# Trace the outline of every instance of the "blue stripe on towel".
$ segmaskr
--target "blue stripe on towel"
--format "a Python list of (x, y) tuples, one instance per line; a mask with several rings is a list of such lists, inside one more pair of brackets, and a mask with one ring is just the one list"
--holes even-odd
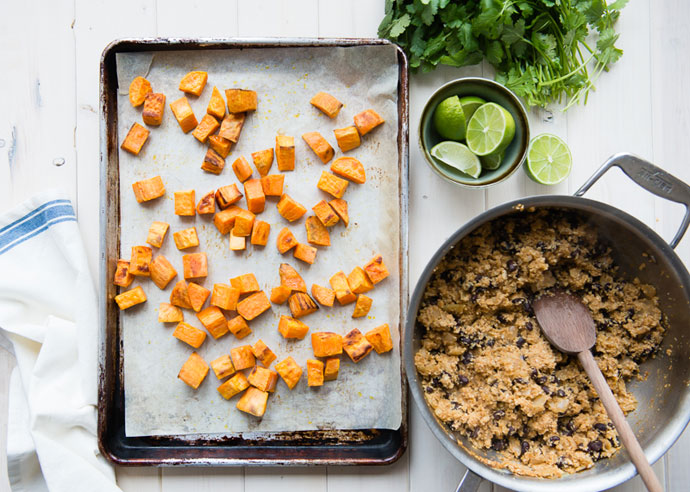
[(56, 200), (42, 205), (22, 218), (3, 228), (0, 232), (0, 255), (7, 251), (44, 231), (54, 224), (66, 221), (76, 221), (76, 217), (73, 209), (68, 200)]
[(57, 200), (49, 201), (38, 207), (29, 213), (4, 227), (0, 228), (0, 235), (7, 230), (20, 223), (27, 220), (49, 206), (57, 204), (64, 204), (71, 205), (70, 201), (65, 199), (59, 199)]

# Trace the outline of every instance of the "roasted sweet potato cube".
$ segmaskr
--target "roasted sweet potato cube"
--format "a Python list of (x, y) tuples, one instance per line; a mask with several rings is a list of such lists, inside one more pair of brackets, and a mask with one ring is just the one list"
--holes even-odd
[(324, 364), (322, 361), (311, 359), (307, 359), (307, 376), (308, 386), (312, 387), (317, 386), (322, 386), (324, 382)]
[(248, 210), (256, 214), (263, 212), (265, 205), (265, 196), (262, 184), (260, 179), (250, 179), (244, 182), (244, 188), (247, 205)]
[(222, 384), (217, 388), (218, 392), (227, 400), (240, 393), (246, 389), (250, 386), (245, 375), (241, 372), (237, 372), (234, 376)]
[(177, 276), (177, 272), (169, 261), (163, 255), (159, 255), (154, 259), (152, 260), (149, 266), (151, 279), (154, 283), (157, 286), (161, 289), (165, 289), (165, 288), (171, 280)]
[(338, 376), (339, 372), (340, 360), (339, 358), (330, 358), (325, 361), (324, 376), (324, 381), (329, 381), (336, 380)]
[(309, 327), (304, 323), (299, 320), (283, 315), (282, 314), (279, 323), (278, 330), (285, 339), (303, 339), (309, 330)]
[(341, 305), (345, 305), (354, 302), (356, 299), (356, 295), (351, 290), (348, 283), (347, 278), (341, 270), (330, 278), (329, 282), (335, 293), (336, 297)]
[(309, 132), (302, 135), (302, 138), (317, 156), (324, 164), (328, 163), (334, 156), (334, 150), (328, 142), (320, 133), (315, 131), (316, 132)]
[(170, 297), (170, 302), (172, 305), (187, 309), (192, 309), (191, 301), (190, 300), (188, 290), (188, 286), (185, 280), (181, 280), (176, 283), (171, 292)]
[(268, 368), (276, 358), (276, 356), (264, 342), (260, 338), (252, 348), (253, 353), (256, 359), (259, 360), (264, 367)]
[(212, 190), (201, 198), (198, 203), (196, 207), (196, 212), (199, 214), (215, 214), (215, 192)]
[(208, 80), (208, 73), (204, 71), (191, 71), (182, 78), (179, 84), (179, 90), (196, 96), (200, 96)]
[(195, 203), (195, 190), (186, 190), (184, 191), (178, 191), (174, 192), (174, 214), (181, 216), (193, 216), (196, 214)]
[(325, 246), (331, 246), (330, 235), (327, 229), (318, 218), (314, 216), (309, 216), (305, 221), (305, 226), (307, 235), (307, 239), (310, 244)]
[(235, 236), (231, 230), (229, 237), (229, 249), (232, 251), (242, 251), (246, 249), (246, 237), (239, 236)]
[(197, 313), (198, 319), (211, 335), (215, 339), (217, 339), (228, 333), (229, 330), (226, 318), (218, 307), (214, 306), (210, 306)]
[(293, 290), (283, 285), (273, 288), (271, 291), (270, 302), (276, 304), (282, 304), (286, 302)]
[(287, 220), (291, 222), (295, 221), (302, 217), (306, 212), (306, 208), (302, 205), (297, 202), (288, 195), (284, 193), (277, 204), (277, 208), (279, 213)]
[(311, 290), (312, 297), (319, 303), (324, 306), (328, 306), (329, 307), (333, 306), (335, 298), (335, 292), (331, 289), (315, 284), (313, 284)]
[(182, 250), (198, 246), (199, 244), (198, 237), (195, 226), (187, 229), (173, 233), (173, 238), (175, 243), (178, 250)]
[(307, 294), (303, 292), (296, 292), (289, 297), (288, 302), (293, 318), (300, 318), (319, 310), (318, 306), (312, 298)]
[(261, 314), (270, 309), (271, 305), (269, 299), (263, 291), (259, 291), (238, 302), (237, 307), (237, 313), (247, 320), (253, 320)]
[(154, 221), (151, 225), (149, 229), (146, 241), (150, 245), (155, 247), (160, 248), (166, 235), (169, 228), (169, 224), (164, 222)]
[(384, 123), (384, 119), (372, 109), (368, 109), (354, 116), (354, 123), (361, 136), (363, 136), (372, 130), (376, 127)]
[(255, 152), (251, 154), (254, 164), (257, 170), (262, 177), (267, 175), (272, 165), (274, 158), (274, 152), (273, 148)]
[(255, 364), (255, 358), (253, 354), (252, 349), (250, 345), (243, 345), (231, 349), (230, 354), (234, 367), (238, 371), (253, 367)]
[(317, 249), (311, 246), (302, 243), (298, 243), (293, 251), (293, 255), (295, 258), (305, 262), (309, 264), (313, 264), (315, 260), (317, 252)]
[(280, 174), (274, 174), (261, 177), (261, 182), (263, 191), (266, 196), (276, 196), (280, 197), (283, 193), (284, 175)]
[(291, 391), (296, 386), (303, 372), (302, 368), (298, 365), (292, 357), (288, 356), (287, 358), (275, 364), (275, 369), (289, 388)]
[(325, 200), (321, 200), (320, 202), (315, 205), (312, 209), (319, 220), (324, 227), (330, 227), (334, 225), (339, 221), (339, 217), (331, 207)]
[(199, 348), (202, 345), (206, 338), (206, 333), (203, 331), (185, 322), (180, 322), (177, 326), (172, 335), (179, 340), (195, 348)]
[(366, 182), (366, 176), (364, 167), (361, 162), (353, 157), (340, 157), (331, 164), (331, 171), (337, 175), (345, 178), (357, 184), (362, 184)]
[(256, 278), (253, 273), (246, 273), (230, 279), (230, 282), (233, 287), (239, 290), (240, 295), (243, 295), (260, 291), (260, 287)]
[(337, 144), (342, 152), (346, 152), (360, 146), (361, 142), (360, 136), (357, 128), (353, 126), (348, 127), (334, 130), (334, 134), (337, 142)]
[(209, 367), (202, 357), (195, 352), (194, 351), (183, 365), (177, 377), (194, 389), (197, 389), (206, 377), (209, 371)]
[(216, 175), (220, 174), (224, 168), (225, 164), (225, 159), (221, 155), (211, 148), (210, 147), (207, 151), (201, 166), (201, 169)]
[(130, 264), (128, 270), (131, 275), (140, 276), (150, 276), (150, 264), (152, 260), (153, 252), (151, 248), (144, 246), (134, 246), (131, 250)]
[(386, 323), (371, 330), (365, 334), (366, 338), (378, 354), (385, 353), (393, 349), (393, 343), (390, 332), (389, 325)]
[(252, 331), (248, 324), (246, 323), (245, 319), (238, 315), (232, 319), (228, 320), (227, 325), (228, 330), (238, 339), (242, 339), (252, 333)]
[(168, 303), (160, 303), (158, 313), (158, 321), (164, 323), (169, 323), (174, 322), (178, 323), (184, 321), (184, 314), (180, 308)]
[(238, 299), (239, 299), (240, 293), (239, 289), (220, 283), (216, 283), (213, 287), (210, 304), (226, 310), (235, 310)]
[(133, 183), (132, 185), (136, 200), (140, 203), (158, 198), (165, 194), (165, 188), (162, 180), (160, 176), (155, 176), (155, 177)]
[(237, 215), (235, 220), (235, 224), (232, 230), (232, 235), (235, 237), (241, 237), (245, 238), (251, 235), (255, 219), (254, 215), (249, 213), (241, 213)]
[(223, 138), (233, 143), (237, 143), (240, 137), (243, 126), (245, 121), (246, 115), (243, 111), (239, 113), (229, 113), (223, 118), (218, 135)]
[(310, 103), (332, 119), (336, 117), (343, 105), (340, 101), (330, 94), (323, 92), (318, 92), (310, 101)]
[(202, 308), (205, 302), (210, 295), (210, 291), (204, 287), (193, 282), (190, 282), (187, 287), (187, 291), (192, 309), (198, 313)]
[(373, 300), (364, 294), (360, 294), (357, 298), (352, 316), (353, 318), (357, 318), (366, 316), (370, 310)]
[(118, 295), (114, 298), (120, 310), (124, 310), (129, 308), (135, 305), (145, 302), (147, 299), (144, 291), (141, 286), (139, 286)]
[(277, 164), (279, 171), (290, 171), (294, 170), (295, 162), (295, 147), (294, 136), (277, 135), (276, 138), (276, 142), (275, 151)]
[(354, 294), (362, 294), (370, 291), (374, 288), (374, 284), (370, 281), (367, 275), (364, 270), (360, 267), (355, 267), (352, 271), (347, 278), (348, 284)]
[(212, 92), (207, 109), (207, 113), (213, 116), (218, 119), (222, 119), (225, 115), (226, 110), (225, 106), (225, 102), (218, 88), (214, 86)]
[(254, 90), (236, 89), (226, 89), (225, 93), (226, 95), (228, 111), (231, 113), (236, 113), (256, 110), (258, 103), (257, 94)]
[(216, 190), (215, 197), (218, 205), (221, 210), (224, 210), (236, 203), (242, 199), (243, 195), (239, 190), (236, 184), (232, 183), (234, 184), (223, 186)]
[(208, 266), (206, 253), (196, 253), (184, 255), (182, 256), (183, 263), (184, 279), (207, 277), (208, 273)]
[(242, 156), (241, 156), (233, 162), (232, 167), (235, 174), (237, 178), (241, 183), (248, 179), (252, 175), (252, 171), (250, 166), (246, 159)]
[(251, 385), (263, 391), (274, 392), (278, 377), (277, 373), (261, 366), (255, 365), (252, 369), (248, 377), (248, 380)]
[(230, 232), (233, 228), (236, 216), (243, 210), (240, 207), (232, 205), (226, 209), (219, 212), (214, 215), (214, 224), (222, 235), (226, 234)]
[(230, 357), (228, 354), (224, 354), (211, 362), (210, 365), (214, 372), (216, 376), (219, 380), (223, 379), (235, 373), (235, 370)]
[(211, 114), (205, 114), (192, 133), (193, 136), (198, 140), (204, 144), (212, 134), (219, 128), (220, 124)]
[(378, 283), (387, 277), (388, 277), (389, 273), (385, 264), (384, 263), (381, 255), (377, 255), (364, 266), (364, 270), (371, 281), (374, 285)]
[(197, 126), (198, 122), (195, 116), (187, 98), (183, 96), (183, 97), (171, 103), (170, 107), (183, 132), (187, 133), (192, 130)]
[(318, 188), (330, 194), (336, 198), (341, 198), (346, 190), (349, 183), (348, 181), (340, 178), (326, 171), (323, 171), (317, 185)]
[(129, 101), (133, 107), (137, 107), (144, 103), (147, 95), (152, 92), (152, 87), (149, 81), (143, 77), (137, 76), (131, 81), (129, 88)]
[(147, 125), (154, 126), (158, 126), (162, 123), (165, 105), (166, 97), (164, 94), (158, 93), (149, 93), (146, 97), (142, 114), (142, 119)]
[(354, 363), (357, 363), (369, 354), (373, 348), (367, 339), (363, 336), (359, 330), (355, 328), (343, 337), (343, 349), (348, 355)]
[(251, 236), (251, 244), (255, 245), (264, 246), (267, 244), (270, 232), (270, 224), (264, 221), (257, 220), (254, 223)]
[(218, 153), (223, 159), (227, 158), (231, 150), (232, 145), (231, 141), (222, 137), (218, 135), (210, 135), (208, 138), (209, 145), (211, 149)]
[(337, 198), (328, 202), (331, 207), (336, 213), (341, 220), (342, 220), (346, 227), (349, 225), (349, 220), (348, 205), (346, 201), (342, 199)]
[[(150, 133), (148, 129), (135, 122), (130, 129), (127, 134), (121, 145), (122, 149), (136, 155), (138, 155), (146, 142)], [(141, 202), (143, 200), (137, 200)]]
[(302, 292), (306, 293), (307, 291), (306, 285), (303, 279), (297, 271), (293, 267), (286, 263), (281, 263), (279, 269), (279, 273), (281, 281), (281, 284), (289, 288), (293, 291)]
[(262, 417), (266, 410), (268, 397), (268, 393), (257, 388), (249, 386), (236, 405), (237, 409), (243, 412), (248, 413), (257, 417)]
[(316, 332), (311, 334), (311, 340), (313, 351), (315, 357), (328, 357), (341, 354), (343, 342), (342, 336), (336, 333), (330, 332)]
[(118, 286), (125, 287), (129, 287), (133, 281), (134, 277), (129, 271), (129, 266), (130, 262), (122, 259), (117, 259), (116, 269), (114, 275), (113, 284)]
[(277, 239), (277, 246), (279, 253), (283, 254), (298, 244), (297, 240), (289, 229), (286, 227), (279, 232)]

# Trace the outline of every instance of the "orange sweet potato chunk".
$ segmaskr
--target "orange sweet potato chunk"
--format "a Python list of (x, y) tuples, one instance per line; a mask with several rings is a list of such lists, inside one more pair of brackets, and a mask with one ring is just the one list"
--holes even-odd
[(275, 152), (276, 156), (277, 166), (280, 171), (290, 171), (294, 170), (295, 162), (295, 147), (294, 136), (277, 135), (276, 138)]
[(316, 132), (309, 132), (302, 135), (302, 138), (322, 162), (322, 163), (326, 164), (334, 157), (334, 150), (328, 142), (320, 133), (315, 131)]
[(206, 333), (203, 331), (185, 322), (180, 322), (177, 326), (173, 333), (174, 337), (183, 342), (186, 343), (194, 348), (198, 348), (202, 345), (206, 338)]
[(293, 256), (297, 259), (309, 264), (313, 264), (315, 260), (317, 252), (317, 249), (311, 246), (302, 243), (298, 243), (293, 251)]
[(162, 246), (165, 237), (169, 228), (169, 224), (164, 222), (154, 221), (151, 225), (149, 229), (147, 237), (146, 242), (152, 246), (159, 248)]
[(212, 148), (208, 148), (206, 154), (202, 163), (201, 168), (203, 170), (217, 175), (221, 173), (225, 165), (225, 161), (224, 157), (217, 152)]
[(269, 393), (254, 387), (249, 387), (240, 399), (236, 405), (237, 409), (243, 412), (248, 413), (257, 417), (262, 417), (266, 410), (268, 397)]
[(253, 354), (251, 345), (243, 345), (231, 349), (230, 354), (233, 364), (236, 370), (239, 371), (253, 367), (255, 364), (255, 357)]
[(311, 244), (322, 246), (331, 246), (330, 235), (328, 230), (316, 216), (309, 216), (305, 221), (305, 225), (307, 237), (307, 241)]
[(280, 174), (274, 174), (261, 177), (261, 182), (264, 194), (267, 196), (282, 196), (283, 192), (284, 179), (284, 175)]
[(193, 282), (190, 282), (187, 287), (187, 291), (192, 309), (196, 312), (199, 312), (202, 308), (205, 302), (210, 295), (210, 291), (204, 287)]
[(135, 122), (130, 129), (127, 134), (121, 145), (122, 149), (135, 155), (139, 154), (150, 134), (149, 130), (138, 123)]
[(279, 232), (277, 239), (277, 248), (280, 253), (283, 254), (288, 251), (294, 247), (298, 244), (296, 239), (290, 230), (286, 227)]
[(310, 103), (332, 119), (336, 117), (343, 105), (340, 101), (330, 94), (323, 92), (318, 92), (310, 101)]
[(257, 93), (253, 90), (237, 89), (227, 89), (225, 92), (227, 101), (228, 111), (231, 113), (236, 113), (256, 110), (258, 105)]
[(114, 275), (113, 284), (118, 286), (125, 287), (129, 287), (133, 281), (134, 277), (129, 271), (129, 266), (130, 262), (122, 259), (117, 259), (116, 269)]
[(241, 156), (233, 162), (232, 167), (235, 174), (237, 178), (240, 182), (243, 182), (249, 178), (252, 174), (252, 170), (249, 164), (246, 159), (242, 156)]
[(129, 308), (135, 305), (145, 302), (147, 299), (144, 291), (140, 285), (135, 288), (115, 296), (115, 302), (117, 303), (120, 310), (124, 310)]
[(274, 157), (274, 152), (273, 148), (269, 148), (264, 150), (258, 151), (251, 154), (254, 164), (257, 170), (262, 177), (267, 175), (273, 163)]
[(217, 388), (217, 391), (227, 400), (240, 393), (249, 387), (249, 383), (245, 375), (241, 372), (237, 372), (233, 377), (226, 381)]
[(229, 113), (223, 118), (218, 135), (223, 138), (233, 143), (237, 143), (240, 137), (241, 133), (246, 117), (246, 113), (241, 112), (239, 113)]
[(260, 291), (260, 287), (258, 281), (253, 273), (246, 273), (230, 279), (230, 282), (233, 287), (239, 290), (240, 295), (243, 295)]
[(197, 389), (206, 377), (209, 371), (209, 365), (194, 351), (183, 365), (178, 375), (178, 378), (194, 389)]
[(282, 314), (279, 323), (278, 330), (285, 339), (303, 339), (309, 331), (309, 327), (304, 323), (299, 320), (283, 315)]
[(302, 369), (291, 356), (275, 364), (275, 369), (289, 388), (291, 391), (296, 386), (303, 373)]
[(218, 339), (228, 333), (229, 331), (226, 318), (218, 307), (214, 306), (210, 306), (197, 313), (197, 317), (202, 324), (213, 337), (214, 339)]
[(131, 81), (129, 88), (129, 101), (133, 107), (138, 107), (144, 103), (147, 95), (152, 92), (152, 87), (149, 81), (143, 77), (137, 76)]
[(173, 233), (173, 239), (178, 250), (182, 250), (198, 246), (199, 242), (195, 226), (187, 229)]
[(179, 84), (179, 90), (196, 96), (200, 96), (208, 80), (208, 73), (204, 71), (191, 71), (182, 78)]
[(303, 292), (296, 292), (290, 296), (288, 302), (293, 318), (300, 318), (319, 310), (318, 306), (312, 298), (307, 294)]
[(248, 380), (251, 385), (263, 391), (274, 392), (278, 377), (277, 373), (261, 366), (255, 365), (252, 369), (248, 377)]
[(157, 93), (149, 93), (146, 97), (142, 114), (142, 119), (147, 125), (154, 126), (158, 126), (162, 124), (166, 98), (165, 94)]
[(185, 280), (181, 280), (176, 283), (171, 292), (170, 297), (170, 302), (172, 305), (187, 309), (192, 309), (191, 301), (189, 297), (188, 286)]
[(328, 357), (341, 354), (343, 342), (342, 336), (336, 333), (330, 332), (316, 332), (311, 335), (312, 348), (315, 357)]
[(230, 286), (226, 284), (218, 283), (213, 286), (210, 304), (226, 310), (235, 310), (240, 296), (240, 293), (239, 289)]
[(360, 267), (355, 267), (352, 272), (348, 275), (347, 280), (350, 287), (353, 293), (358, 294), (362, 294), (370, 291), (374, 288), (374, 284), (370, 281), (365, 271)]
[(357, 129), (362, 137), (376, 127), (384, 123), (385, 120), (377, 113), (372, 109), (368, 109), (354, 116), (354, 122)]
[(208, 273), (208, 266), (206, 253), (195, 253), (182, 256), (183, 263), (184, 279), (207, 277)]
[(212, 92), (207, 109), (207, 113), (213, 116), (218, 119), (222, 119), (225, 115), (225, 102), (218, 88), (214, 86)]
[(293, 199), (287, 194), (283, 194), (280, 199), (277, 205), (278, 213), (290, 222), (294, 222), (303, 216), (306, 212), (306, 208)]
[(338, 216), (329, 204), (324, 200), (319, 201), (312, 209), (319, 220), (325, 227), (330, 227), (335, 225), (339, 220)]
[(220, 124), (213, 116), (209, 114), (205, 114), (202, 119), (193, 131), (192, 134), (194, 137), (202, 143), (205, 143), (209, 137), (219, 128)]
[(364, 266), (364, 270), (371, 281), (374, 285), (378, 283), (388, 277), (389, 273), (381, 255), (377, 255)]
[(190, 190), (178, 191), (174, 192), (174, 214), (181, 216), (193, 216), (196, 214), (195, 201), (195, 190)]
[(210, 135), (208, 138), (209, 145), (211, 149), (218, 153), (223, 159), (227, 158), (231, 150), (232, 145), (231, 141), (222, 137), (218, 135)]
[(220, 380), (233, 374), (235, 370), (230, 357), (228, 354), (224, 354), (211, 362), (210, 365), (214, 372), (218, 380)]
[(260, 179), (250, 179), (244, 182), (244, 191), (248, 210), (256, 214), (263, 212), (265, 205), (266, 197), (264, 193), (262, 184)]
[(356, 299), (356, 295), (351, 290), (346, 277), (344, 273), (341, 270), (331, 277), (329, 281), (331, 286), (335, 292), (336, 297), (341, 305), (345, 305), (354, 302)]
[(201, 215), (210, 214), (215, 214), (215, 191), (212, 190), (201, 198), (198, 203), (196, 207), (196, 212)]
[(252, 346), (252, 351), (256, 359), (259, 360), (264, 367), (268, 368), (276, 358), (275, 353), (260, 339)]
[(247, 323), (246, 323), (245, 319), (239, 315), (227, 321), (227, 328), (237, 339), (241, 339), (247, 336), (253, 332)]
[(243, 209), (235, 205), (231, 205), (226, 209), (216, 213), (214, 216), (214, 224), (222, 235), (229, 233), (232, 229), (234, 225), (235, 220), (237, 216)]
[(311, 290), (312, 297), (319, 303), (324, 306), (331, 307), (333, 306), (335, 299), (335, 292), (331, 289), (313, 283)]
[(367, 315), (374, 300), (363, 294), (358, 295), (352, 317), (355, 318), (363, 317)]
[(307, 359), (307, 376), (308, 386), (313, 387), (318, 386), (322, 386), (324, 382), (324, 364), (322, 361), (311, 359)]
[(144, 246), (134, 246), (131, 250), (130, 264), (128, 270), (131, 275), (150, 277), (150, 264), (152, 260), (153, 252), (151, 248)]
[(229, 237), (229, 249), (232, 251), (242, 251), (246, 249), (246, 237), (236, 236), (231, 230)]
[(255, 220), (255, 216), (250, 212), (246, 211), (242, 211), (235, 217), (235, 224), (231, 232), (233, 237), (240, 237), (245, 238), (251, 235), (251, 234)]
[(393, 344), (388, 323), (384, 324), (371, 330), (365, 334), (366, 338), (378, 354), (384, 353), (392, 350)]
[(348, 127), (334, 130), (334, 134), (338, 145), (342, 152), (346, 152), (360, 146), (361, 142), (360, 136), (357, 128), (353, 126)]
[(323, 171), (317, 185), (318, 188), (330, 194), (336, 198), (341, 198), (345, 192), (349, 183), (348, 181), (340, 178), (326, 171)]
[(145, 201), (149, 201), (160, 197), (165, 194), (165, 188), (162, 180), (160, 176), (156, 176), (151, 178), (136, 182), (132, 184), (133, 189), (137, 202), (141, 203)]
[(339, 358), (330, 358), (325, 361), (324, 376), (324, 381), (329, 381), (336, 380), (339, 374), (340, 360)]
[(264, 246), (267, 244), (270, 232), (270, 224), (264, 221), (257, 220), (254, 223), (251, 236), (251, 244), (255, 245)]
[(216, 201), (220, 209), (223, 210), (227, 208), (236, 203), (242, 199), (243, 195), (239, 190), (235, 183), (228, 185), (224, 186), (217, 189), (215, 195)]
[(158, 255), (150, 264), (150, 276), (155, 285), (164, 290), (165, 288), (171, 280), (177, 276), (177, 272), (169, 261), (162, 255)]
[(353, 157), (340, 157), (331, 164), (331, 171), (337, 175), (345, 178), (357, 184), (362, 184), (366, 182), (366, 176), (364, 167), (361, 162)]
[(307, 291), (306, 284), (300, 275), (293, 267), (286, 263), (281, 263), (279, 269), (279, 273), (281, 281), (281, 285), (288, 287), (292, 291), (302, 292), (306, 293)]
[(359, 330), (355, 328), (345, 335), (343, 342), (343, 349), (348, 355), (354, 363), (357, 363), (369, 354), (373, 348), (367, 339), (363, 336)]
[(168, 303), (160, 303), (158, 313), (158, 321), (164, 323), (171, 323), (173, 322), (178, 323), (184, 321), (184, 314), (180, 308)]
[(337, 198), (328, 202), (331, 207), (336, 213), (341, 220), (342, 220), (346, 227), (349, 225), (349, 220), (348, 205), (346, 201), (342, 199)]
[(282, 304), (286, 302), (292, 292), (292, 290), (284, 285), (280, 285), (272, 289), (270, 299), (271, 303), (276, 304)]
[(187, 133), (192, 130), (197, 126), (198, 122), (195, 116), (187, 98), (183, 96), (183, 97), (171, 103), (170, 107), (183, 132)]
[(237, 304), (237, 313), (247, 320), (253, 320), (261, 314), (270, 309), (271, 305), (269, 299), (263, 291), (258, 292), (253, 294), (244, 299)]

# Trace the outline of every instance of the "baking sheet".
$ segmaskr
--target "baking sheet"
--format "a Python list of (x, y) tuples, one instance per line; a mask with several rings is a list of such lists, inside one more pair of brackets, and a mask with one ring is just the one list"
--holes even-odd
[[(396, 51), (391, 45), (335, 48), (285, 48), (176, 52), (132, 53), (118, 55), (118, 80), (129, 81), (151, 63), (147, 77), (156, 92), (167, 94), (166, 105), (183, 95), (176, 87), (182, 76), (190, 70), (208, 70), (209, 82), (200, 98), (188, 97), (198, 119), (204, 114), (213, 85), (219, 88), (242, 87), (258, 91), (259, 110), (247, 118), (240, 140), (226, 160), (226, 168), (219, 177), (199, 170), (206, 148), (189, 134), (184, 135), (167, 107), (162, 126), (152, 129), (150, 139), (138, 157), (120, 151), (121, 235), (121, 256), (129, 259), (131, 246), (143, 244), (151, 221), (160, 220), (171, 223), (170, 233), (195, 225), (199, 235), (201, 247), (180, 253), (169, 236), (159, 253), (165, 255), (179, 271), (178, 277), (162, 292), (149, 280), (142, 282), (149, 300), (143, 305), (123, 312), (120, 317), (124, 356), (126, 436), (205, 434), (226, 434), (326, 429), (398, 429), (401, 424), (401, 383), (399, 345), (399, 226), (400, 222), (397, 136), (398, 126), (397, 96), (398, 74)], [(174, 327), (164, 326), (156, 321), (159, 302), (168, 302), (173, 283), (182, 276), (181, 255), (195, 251), (205, 251), (209, 259), (209, 277), (200, 283), (208, 288), (242, 273), (253, 272), (266, 292), (279, 283), (278, 266), (283, 260), (296, 268), (308, 284), (328, 285), (328, 278), (339, 269), (348, 273), (355, 265), (363, 265), (377, 252), (382, 254), (392, 275), (369, 294), (375, 300), (367, 318), (351, 319), (353, 305), (323, 309), (303, 319), (315, 331), (333, 331), (344, 334), (356, 326), (362, 333), (385, 322), (390, 323), (395, 350), (379, 357), (375, 352), (356, 365), (342, 356), (340, 378), (317, 389), (306, 386), (306, 374), (292, 392), (281, 381), (269, 400), (267, 412), (261, 420), (235, 410), (236, 397), (226, 402), (215, 389), (220, 383), (212, 372), (196, 392), (177, 379), (178, 371), (193, 349), (170, 336)], [(195, 188), (198, 200), (205, 192), (237, 181), (229, 165), (241, 154), (251, 161), (249, 153), (274, 146), (276, 133), (295, 136), (297, 163), (295, 172), (285, 173), (285, 191), (308, 208), (327, 196), (315, 187), (324, 166), (300, 138), (304, 132), (319, 130), (336, 150), (332, 129), (352, 125), (352, 115), (371, 107), (385, 118), (387, 123), (363, 138), (362, 146), (346, 154), (360, 159), (367, 169), (367, 184), (350, 184), (344, 198), (349, 201), (351, 222), (347, 230), (340, 223), (331, 229), (331, 248), (320, 248), (315, 265), (309, 266), (293, 258), (290, 253), (281, 257), (275, 248), (275, 236), (287, 223), (277, 212), (274, 200), (268, 199), (265, 212), (258, 217), (271, 224), (271, 235), (265, 248), (251, 246), (243, 253), (228, 251), (228, 237), (219, 235), (209, 216), (179, 217), (173, 214), (173, 191)], [(276, 306), (250, 323), (253, 333), (239, 342), (230, 334), (214, 341), (210, 336), (198, 352), (208, 362), (236, 347), (263, 339), (281, 360), (289, 355), (304, 367), (312, 354), (309, 334), (303, 341), (286, 341), (276, 332), (280, 314), (290, 314), (287, 305)], [(166, 197), (144, 204), (135, 202), (130, 183), (160, 174), (166, 186)], [(346, 103), (337, 118), (331, 121), (308, 103), (311, 96), (322, 89)], [(123, 137), (134, 121), (141, 121), (140, 108), (131, 108), (125, 92), (118, 95), (118, 134)], [(300, 242), (306, 242), (304, 218), (289, 226)], [(202, 328), (193, 312), (185, 310), (185, 321)]]

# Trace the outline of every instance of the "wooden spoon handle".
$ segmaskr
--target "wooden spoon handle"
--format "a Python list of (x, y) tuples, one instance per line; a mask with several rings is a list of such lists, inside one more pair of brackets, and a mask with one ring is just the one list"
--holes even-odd
[(623, 444), (631, 458), (647, 489), (652, 492), (663, 492), (663, 488), (645, 456), (640, 445), (627, 420), (598, 366), (591, 352), (587, 350), (578, 353), (578, 359), (588, 375), (599, 397), (615, 427)]

